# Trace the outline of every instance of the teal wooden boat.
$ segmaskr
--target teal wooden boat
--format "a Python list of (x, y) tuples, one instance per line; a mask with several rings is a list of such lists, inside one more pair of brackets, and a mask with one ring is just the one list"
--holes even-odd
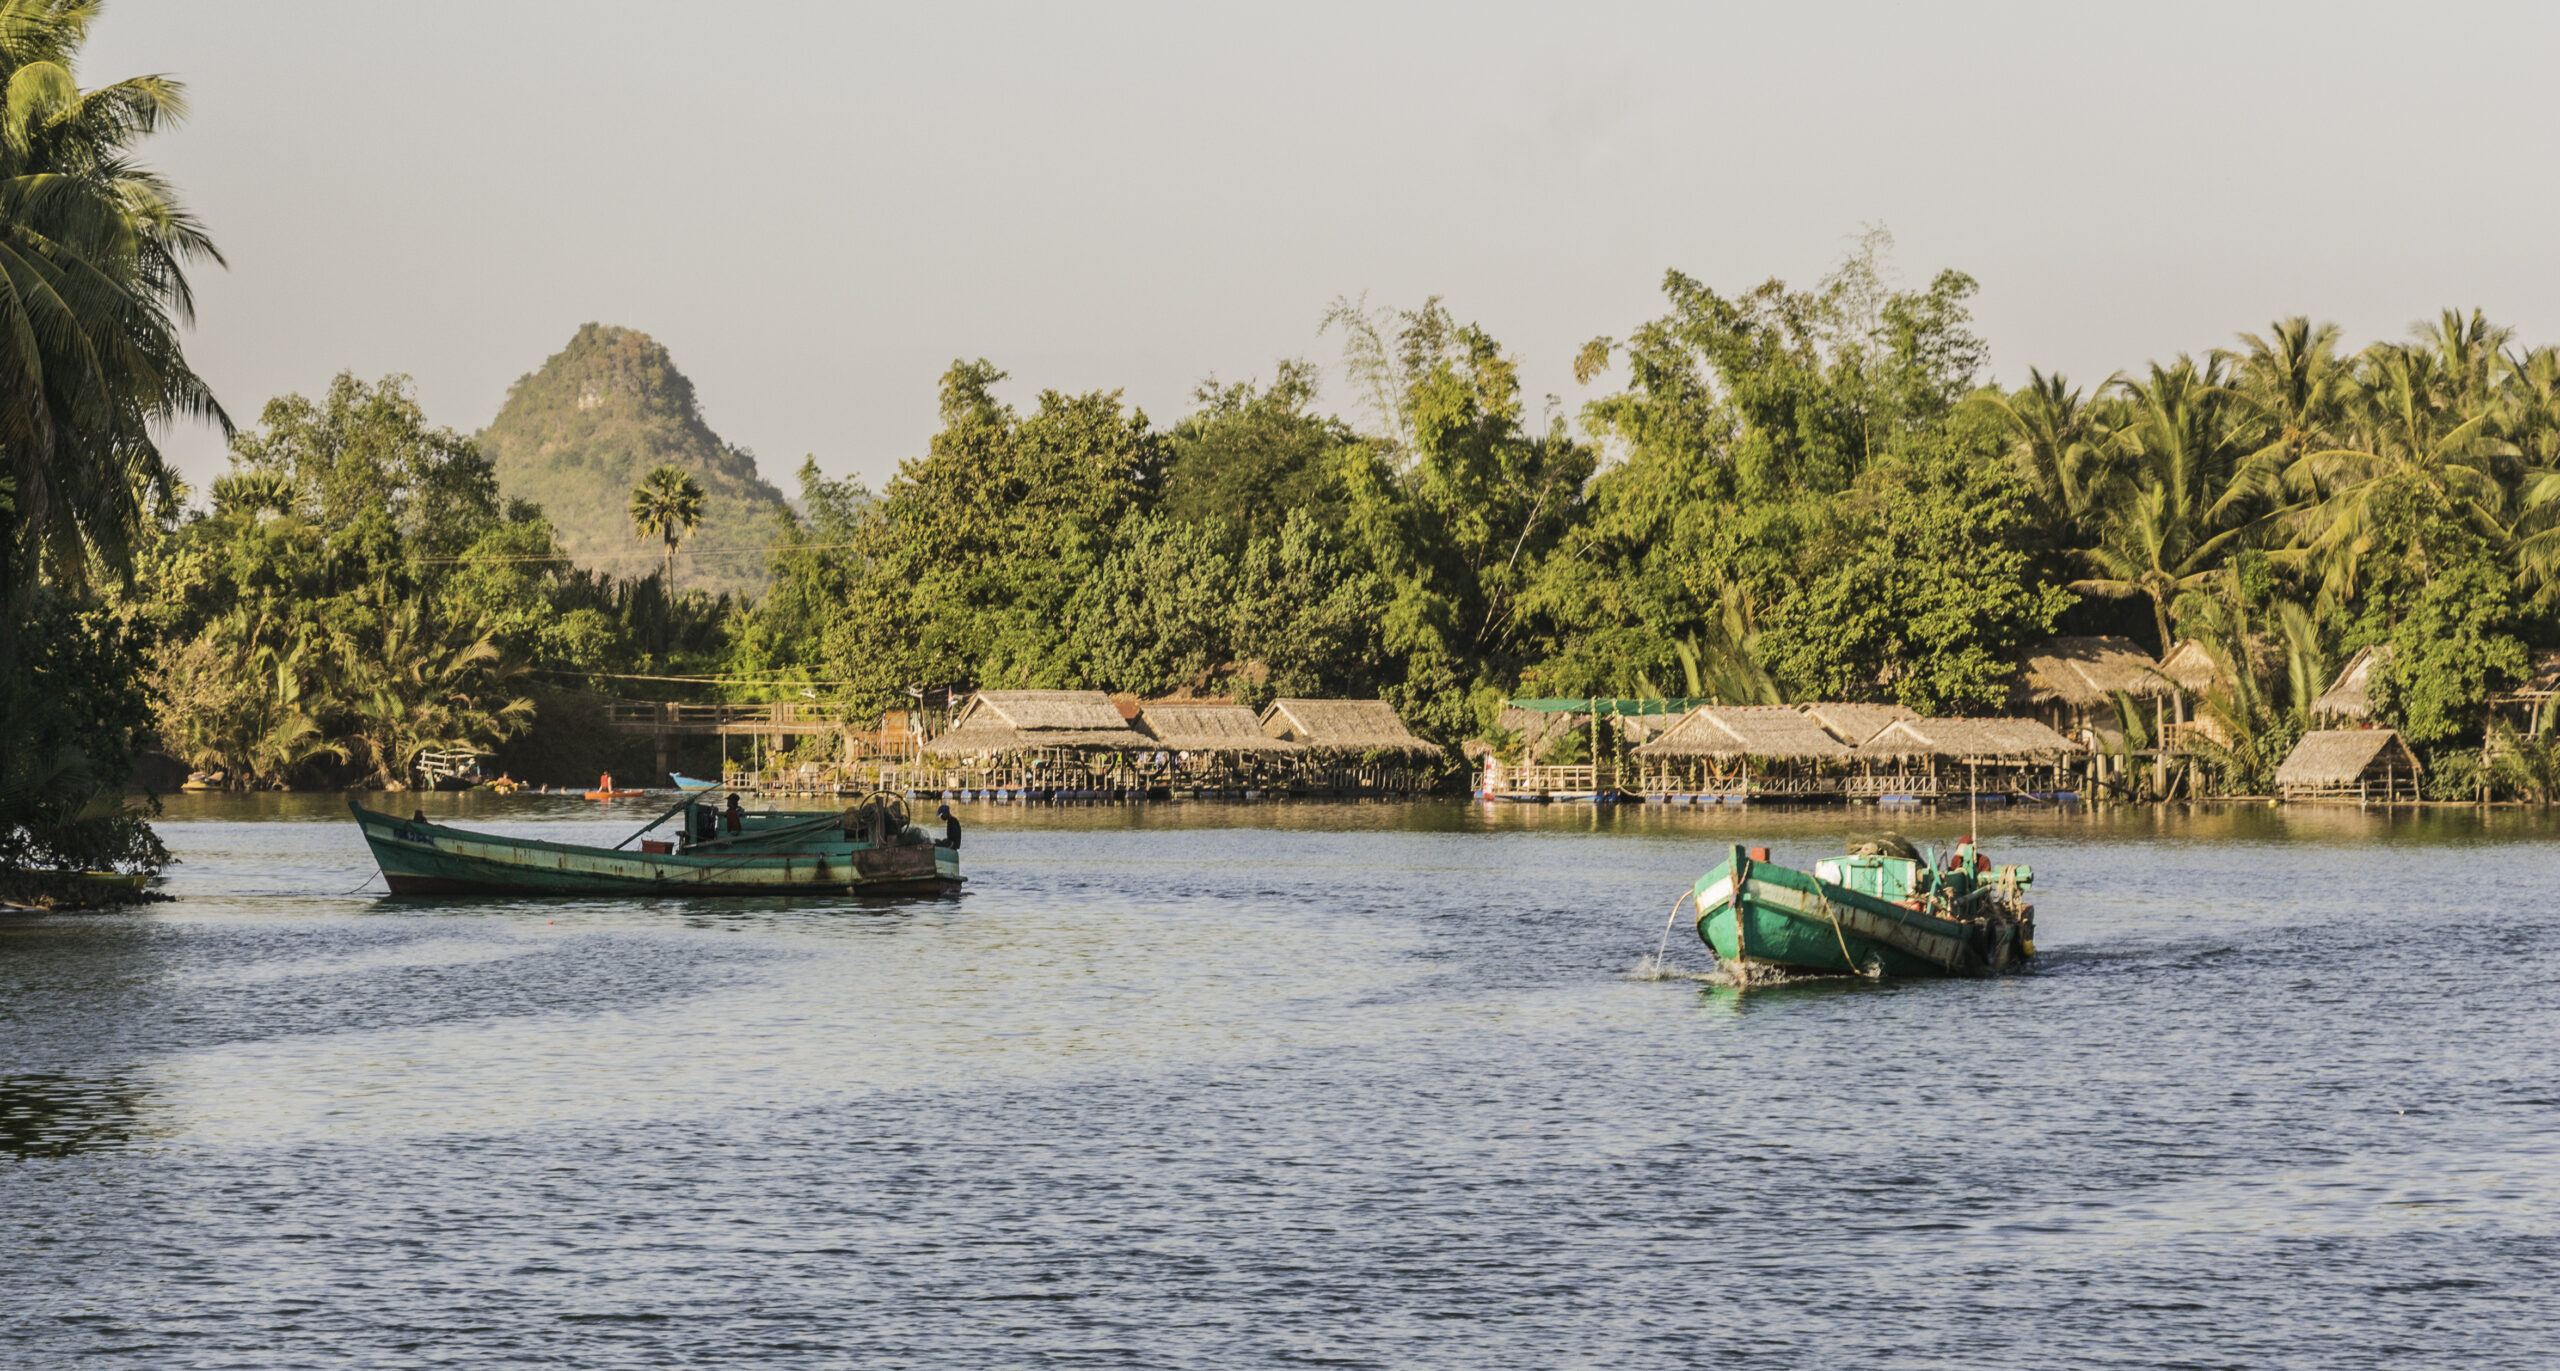
[(1941, 861), (1935, 850), (1889, 838), (1858, 845), (1843, 857), (1818, 861), (1811, 874), (1770, 862), (1765, 848), (1732, 847), (1729, 860), (1700, 877), (1693, 887), (1697, 931), (1719, 960), (1746, 977), (1761, 973), (1855, 974), (1868, 976), (1989, 975), (2020, 969), (2034, 954), (2034, 907), (2026, 898), (2034, 873), (2022, 864), (1994, 867), (1967, 840)]
[[(494, 835), (373, 811), (351, 801), (349, 806), (393, 894), (496, 894), (525, 896), (854, 894), (907, 895), (951, 892), (962, 884), (957, 850), (934, 845), (908, 823), (905, 804), (890, 796), (874, 796), (840, 812), (748, 812), (735, 832), (708, 797), (691, 795), (618, 846), (607, 848)], [(678, 817), (682, 824), (666, 840), (648, 841), (643, 835)]]

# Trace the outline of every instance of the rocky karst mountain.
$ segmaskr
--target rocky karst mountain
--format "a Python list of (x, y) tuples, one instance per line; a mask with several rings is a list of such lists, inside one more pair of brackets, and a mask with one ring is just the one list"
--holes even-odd
[[(752, 455), (723, 441), (700, 417), (693, 387), (661, 344), (636, 330), (588, 323), (560, 351), (514, 385), (496, 418), (478, 436), (507, 497), (536, 501), (550, 518), (566, 551), (581, 564), (632, 576), (648, 572), (658, 555), (658, 545), (635, 534), (627, 509), (631, 490), (652, 467), (672, 463), (693, 473), (707, 494), (705, 518), (686, 546), (713, 549), (762, 545), (775, 537), (771, 516), (785, 504), (781, 492), (761, 478)], [(678, 587), (738, 591), (762, 585), (764, 565), (756, 556), (694, 556), (688, 551), (677, 560)]]

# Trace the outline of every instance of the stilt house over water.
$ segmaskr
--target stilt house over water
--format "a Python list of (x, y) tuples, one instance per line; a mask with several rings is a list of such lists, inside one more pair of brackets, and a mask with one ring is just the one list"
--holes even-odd
[(1638, 785), (1642, 793), (1726, 798), (1836, 796), (1843, 792), (1843, 772), (1854, 751), (1804, 713), (1791, 706), (1705, 706), (1694, 707), (1660, 737), (1631, 750), (1640, 767)]
[(1872, 768), (1856, 780), (1861, 794), (1920, 797), (1968, 792), (2045, 795), (2074, 789), (2069, 763), (2084, 750), (2039, 720), (2018, 718), (1936, 719), (1916, 718), (1897, 720), (1859, 747), (1860, 758)]
[(1834, 738), (1854, 748), (1862, 745), (1896, 721), (1920, 717), (1915, 711), (1897, 704), (1818, 702), (1799, 705), (1795, 707)]
[(1103, 774), (1126, 769), (1125, 757), (1148, 747), (1151, 739), (1131, 728), (1107, 695), (1099, 691), (998, 690), (976, 692), (958, 714), (951, 729), (923, 743), (922, 751), (927, 762), (960, 768), (969, 773), (943, 783), (970, 788), (1024, 786), (1085, 788), (1105, 784)]
[(1287, 783), (1305, 749), (1302, 744), (1268, 736), (1255, 712), (1237, 704), (1154, 703), (1142, 706), (1135, 722), (1166, 758), (1155, 768), (1162, 784), (1178, 791), (1260, 789)]
[(1260, 728), (1267, 737), (1302, 745), (1307, 753), (1300, 774), (1309, 785), (1322, 789), (1410, 792), (1426, 782), (1428, 765), (1445, 754), (1442, 747), (1413, 734), (1385, 700), (1315, 700), (1288, 698), (1274, 700), (1260, 716)]
[(2121, 730), (2113, 698), (2119, 691), (2137, 700), (2151, 700), (2159, 725), (2155, 737), (2167, 730), (2167, 703), (2178, 691), (2153, 658), (2128, 638), (2101, 636), (2056, 638), (2028, 651), (2023, 664), (2017, 698), (2027, 711), (2044, 720), (2054, 731), (2071, 736), (2116, 736)]
[(2369, 803), (2416, 802), (2421, 796), (2423, 771), (2412, 749), (2391, 729), (2320, 730), (2306, 734), (2279, 768), (2276, 779), (2279, 797), (2289, 800), (2324, 800)]

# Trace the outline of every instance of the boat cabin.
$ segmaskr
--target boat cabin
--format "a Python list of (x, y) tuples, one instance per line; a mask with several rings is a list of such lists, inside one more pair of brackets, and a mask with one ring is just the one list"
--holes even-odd
[(1898, 902), (1920, 892), (1925, 885), (1920, 861), (1885, 855), (1854, 855), (1816, 861), (1813, 874), (1820, 880), (1859, 893)]

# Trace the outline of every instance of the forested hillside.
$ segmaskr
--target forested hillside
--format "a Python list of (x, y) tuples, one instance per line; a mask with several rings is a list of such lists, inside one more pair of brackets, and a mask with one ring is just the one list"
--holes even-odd
[[(564, 348), (514, 385), (496, 418), (476, 436), (506, 497), (531, 501), (550, 516), (564, 552), (580, 565), (608, 573), (637, 573), (656, 550), (635, 534), (626, 510), (632, 488), (653, 468), (671, 464), (693, 474), (708, 495), (703, 522), (695, 534), (703, 548), (754, 546), (770, 541), (772, 515), (782, 507), (782, 494), (759, 476), (753, 456), (722, 441), (699, 414), (693, 389), (663, 346), (636, 330), (589, 323)], [(677, 587), (742, 592), (762, 584), (762, 566), (752, 558), (705, 556), (679, 566)]]

